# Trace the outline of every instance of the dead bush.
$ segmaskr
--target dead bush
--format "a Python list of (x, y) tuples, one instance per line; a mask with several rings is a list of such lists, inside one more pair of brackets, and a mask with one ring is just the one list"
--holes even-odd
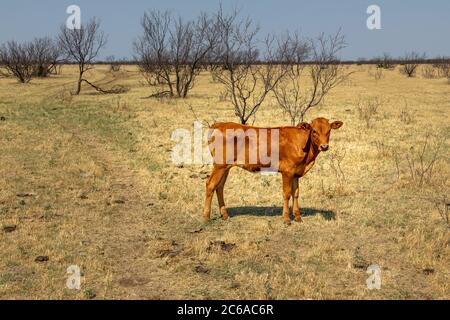
[(440, 57), (442, 58), (437, 58), (435, 64), (434, 62), (433, 67), (437, 69), (437, 71), (438, 77), (442, 78), (446, 78), (450, 80), (450, 58), (446, 57)]
[(382, 79), (384, 76), (383, 70), (382, 68), (378, 68), (375, 70), (374, 77), (376, 81), (377, 79), (377, 81)]
[(425, 58), (425, 54), (420, 55), (419, 53), (413, 51), (413, 52), (406, 53), (404, 57), (401, 60), (402, 64), (401, 67), (400, 72), (408, 77), (414, 77), (419, 66), (423, 62)]
[(330, 162), (330, 166), (339, 185), (343, 186), (346, 182), (346, 176), (342, 168), (342, 164), (344, 159), (346, 155), (346, 150), (337, 150), (335, 151), (330, 153), (329, 156)]
[(410, 147), (409, 151), (405, 155), (409, 171), (409, 176), (412, 182), (418, 186), (421, 187), (432, 182), (435, 173), (434, 168), (439, 158), (442, 142), (436, 139), (432, 139), (430, 134), (426, 134), (423, 144), (416, 144)]
[(65, 86), (64, 88), (58, 91), (56, 95), (56, 100), (57, 100), (64, 104), (69, 104), (72, 102), (73, 98), (73, 96), (69, 89), (68, 90)]
[(347, 181), (346, 174), (342, 167), (346, 154), (346, 150), (345, 149), (341, 150), (335, 150), (328, 153), (329, 164), (331, 171), (333, 174), (335, 183), (325, 187), (324, 180), (322, 180), (321, 185), (323, 195), (330, 199), (336, 196), (345, 196), (350, 194)]
[(433, 201), (435, 205), (435, 206), (439, 213), (444, 223), (447, 227), (448, 228), (450, 228), (449, 212), (450, 202), (446, 196), (444, 196), (440, 199), (436, 200)]
[(439, 77), (438, 72), (438, 70), (432, 65), (426, 64), (428, 65), (424, 65), (422, 69), (422, 76), (427, 79), (435, 79)]
[(376, 63), (377, 67), (377, 68), (382, 69), (391, 70), (395, 69), (396, 66), (393, 61), (395, 60), (387, 53), (384, 53), (382, 57), (379, 57), (374, 59)]
[(360, 98), (357, 104), (357, 109), (359, 117), (359, 119), (364, 121), (366, 125), (367, 128), (372, 128), (374, 124), (375, 118), (378, 112), (381, 105), (382, 105), (382, 101), (380, 98), (376, 97), (369, 97), (365, 98)]
[(377, 140), (373, 142), (373, 144), (375, 147), (379, 156), (384, 157), (388, 157), (392, 154), (392, 150), (391, 146), (387, 145), (383, 140)]
[(405, 124), (411, 124), (414, 120), (414, 112), (409, 109), (406, 99), (404, 100), (404, 104), (400, 111), (399, 117), (401, 122)]

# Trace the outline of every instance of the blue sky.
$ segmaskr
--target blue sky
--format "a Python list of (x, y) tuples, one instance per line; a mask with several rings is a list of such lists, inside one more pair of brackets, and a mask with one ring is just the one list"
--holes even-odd
[[(426, 52), (429, 57), (440, 55), (450, 55), (450, 0), (343, 0), (339, 1), (325, 0), (263, 0), (231, 1), (221, 0), (224, 8), (238, 7), (244, 16), (249, 16), (261, 26), (261, 35), (268, 32), (277, 33), (287, 30), (298, 30), (305, 36), (315, 36), (322, 32), (334, 33), (341, 27), (349, 46), (341, 53), (343, 59), (369, 58), (387, 52), (395, 56), (403, 55), (407, 51)], [(219, 1), (209, 0), (167, 0), (161, 1), (147, 0), (111, 1), (103, 0), (2, 0), (0, 6), (1, 17), (0, 22), (0, 43), (13, 39), (20, 41), (29, 40), (37, 36), (47, 35), (52, 36), (57, 34), (60, 25), (65, 23), (68, 16), (66, 9), (71, 3), (81, 7), (82, 22), (94, 16), (100, 18), (103, 29), (108, 36), (108, 43), (102, 54), (102, 58), (112, 54), (118, 57), (132, 57), (132, 42), (141, 32), (139, 22), (145, 10), (152, 9), (170, 9), (188, 19), (196, 16), (200, 11), (215, 12), (219, 5)], [(371, 3), (381, 7), (381, 30), (368, 30), (366, 26), (367, 15), (366, 10)]]

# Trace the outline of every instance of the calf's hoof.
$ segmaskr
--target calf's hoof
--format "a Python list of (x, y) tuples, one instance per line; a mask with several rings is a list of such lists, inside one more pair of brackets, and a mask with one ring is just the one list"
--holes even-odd
[(303, 221), (301, 217), (300, 216), (296, 216), (294, 220), (297, 222), (302, 223)]
[(291, 220), (290, 219), (288, 220), (284, 220), (284, 224), (288, 226), (291, 225)]
[(227, 220), (229, 217), (228, 213), (227, 213), (226, 209), (221, 209), (221, 216), (223, 220)]

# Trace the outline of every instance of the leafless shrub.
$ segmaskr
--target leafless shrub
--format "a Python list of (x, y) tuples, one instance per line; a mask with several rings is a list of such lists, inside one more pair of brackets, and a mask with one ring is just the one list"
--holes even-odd
[[(345, 39), (339, 30), (335, 35), (331, 36), (320, 35), (317, 39), (306, 42), (301, 41), (296, 33), (292, 36), (287, 36), (285, 44), (285, 56), (288, 67), (286, 74), (278, 83), (274, 88), (274, 93), (278, 103), (289, 117), (293, 126), (300, 121), (304, 121), (305, 114), (312, 108), (320, 104), (331, 89), (344, 82), (348, 77), (350, 73), (341, 65), (337, 56), (340, 51), (345, 47)], [(306, 59), (310, 60), (312, 64), (306, 67), (306, 76), (309, 77), (309, 83), (307, 89), (302, 85), (302, 81), (305, 67), (304, 63)]]
[(220, 92), (219, 95), (219, 101), (223, 102), (228, 100), (229, 98), (228, 91), (226, 90), (224, 90)]
[(395, 165), (396, 171), (396, 177), (398, 181), (400, 178), (401, 173), (400, 166), (400, 161), (401, 161), (399, 153), (398, 154), (397, 150), (393, 149), (392, 152), (392, 157)]
[(394, 60), (388, 53), (384, 53), (382, 57), (375, 58), (376, 64), (378, 69), (384, 69), (391, 70), (395, 69), (395, 65), (393, 61)]
[(46, 77), (52, 73), (56, 73), (57, 69), (56, 67), (58, 62), (59, 62), (60, 50), (56, 43), (49, 37), (42, 38), (36, 38), (32, 41), (19, 44), (15, 41), (11, 41), (3, 45), (0, 49), (0, 63), (5, 69), (4, 75), (7, 76), (11, 75), (17, 78), (20, 82), (25, 83), (29, 82), (32, 77)]
[(330, 168), (333, 174), (335, 179), (335, 183), (325, 186), (323, 179), (321, 183), (322, 192), (326, 197), (331, 198), (337, 196), (341, 196), (348, 195), (347, 180), (345, 172), (342, 165), (344, 161), (346, 154), (346, 150), (333, 150), (327, 154), (328, 156)]
[(69, 104), (71, 103), (73, 99), (73, 95), (72, 94), (67, 88), (63, 87), (63, 89), (59, 90), (56, 95), (56, 99), (60, 102), (64, 104)]
[(438, 70), (432, 65), (427, 64), (423, 66), (422, 71), (422, 76), (427, 79), (434, 79), (439, 77)]
[(344, 159), (346, 155), (346, 150), (340, 151), (335, 150), (337, 151), (330, 152), (329, 156), (330, 162), (330, 166), (339, 184), (342, 185), (346, 183), (346, 176), (342, 168), (342, 164)]
[(375, 70), (374, 77), (376, 81), (377, 79), (377, 81), (383, 78), (384, 76), (383, 70), (382, 68), (378, 68)]
[(449, 81), (450, 84), (450, 58), (448, 57), (441, 57), (436, 59), (437, 61), (432, 65), (438, 70), (437, 73), (439, 77), (447, 78)]
[(364, 121), (366, 125), (367, 128), (372, 128), (374, 124), (375, 117), (378, 113), (378, 111), (382, 104), (383, 103), (381, 99), (377, 97), (368, 97), (366, 98), (359, 98), (359, 100), (357, 104), (357, 109), (359, 117), (359, 119)]
[(2, 65), (6, 71), (4, 74), (6, 76), (13, 76), (17, 78), (19, 82), (24, 83), (28, 83), (31, 79), (35, 70), (34, 57), (33, 47), (31, 43), (28, 42), (23, 44), (18, 43), (15, 41), (10, 41), (0, 47), (0, 65)]
[(116, 72), (120, 71), (121, 67), (122, 67), (122, 63), (121, 61), (116, 59), (114, 55), (113, 55), (106, 57), (106, 63), (107, 61), (110, 65), (110, 71), (112, 72)]
[(438, 141), (431, 141), (431, 135), (427, 134), (423, 143), (421, 146), (416, 146), (418, 145), (411, 146), (408, 153), (406, 153), (406, 160), (408, 164), (410, 178), (417, 186), (421, 187), (426, 184), (431, 182), (435, 173), (434, 168), (439, 158), (441, 145), (443, 144)]
[(217, 42), (216, 25), (212, 19), (205, 14), (200, 14), (196, 20), (184, 21), (180, 17), (174, 18), (169, 11), (162, 12), (154, 10), (144, 14), (141, 23), (144, 33), (134, 44), (134, 49), (140, 70), (149, 85), (162, 85), (167, 89), (152, 96), (167, 92), (169, 96), (187, 97), (189, 90), (193, 88), (197, 76), (201, 70), (207, 56)]
[(128, 108), (128, 104), (126, 100), (124, 101), (123, 101), (121, 96), (119, 95), (117, 95), (117, 97), (115, 101), (115, 107), (113, 111), (115, 113), (122, 110), (127, 110)]
[(82, 25), (80, 29), (68, 29), (65, 25), (61, 26), (59, 37), (60, 47), (68, 60), (74, 62), (78, 65), (78, 77), (77, 88), (74, 94), (78, 95), (81, 90), (81, 85), (83, 81), (87, 81), (83, 77), (86, 71), (93, 68), (93, 63), (99, 52), (106, 45), (106, 38), (100, 28), (100, 22), (94, 18), (85, 25)]
[(420, 63), (422, 63), (425, 58), (425, 54), (420, 55), (416, 52), (412, 52), (406, 53), (404, 57), (401, 59), (402, 65), (400, 71), (401, 73), (406, 75), (408, 77), (414, 77), (416, 73), (417, 67), (418, 67)]
[(438, 200), (434, 200), (434, 202), (435, 206), (439, 213), (443, 221), (448, 228), (450, 228), (449, 212), (450, 202), (446, 196), (443, 196), (442, 198)]
[(46, 77), (50, 74), (54, 74), (57, 73), (57, 66), (61, 53), (60, 47), (58, 45), (54, 40), (48, 37), (42, 38), (37, 38), (32, 41), (31, 46), (34, 67), (33, 76), (42, 77)]
[(400, 109), (400, 113), (399, 115), (400, 121), (406, 124), (411, 124), (414, 120), (414, 112), (409, 109), (407, 102), (405, 98), (403, 107)]
[(392, 147), (387, 144), (386, 144), (384, 140), (377, 140), (373, 142), (373, 144), (376, 148), (378, 155), (382, 157), (388, 157), (392, 155)]

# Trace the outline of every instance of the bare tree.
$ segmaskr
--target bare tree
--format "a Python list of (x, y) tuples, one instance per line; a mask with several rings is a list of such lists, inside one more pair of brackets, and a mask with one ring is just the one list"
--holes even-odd
[(404, 57), (401, 59), (402, 65), (402, 67), (400, 71), (408, 77), (414, 77), (416, 73), (417, 67), (418, 67), (420, 63), (422, 63), (425, 58), (425, 54), (421, 55), (416, 52), (412, 51), (413, 52), (406, 53)]
[(33, 50), (31, 43), (27, 43), (21, 44), (14, 41), (10, 41), (0, 47), (0, 63), (6, 71), (2, 73), (6, 76), (10, 76), (11, 75), (15, 77), (22, 83), (28, 83), (31, 79), (35, 68)]
[(59, 62), (59, 60), (61, 53), (60, 48), (56, 42), (52, 39), (48, 37), (41, 38), (36, 38), (30, 45), (31, 52), (33, 61), (35, 68), (32, 75), (39, 77), (46, 77), (50, 74), (56, 72), (56, 67)]
[(92, 65), (99, 52), (106, 45), (106, 38), (104, 34), (100, 29), (100, 22), (94, 18), (85, 25), (82, 25), (80, 29), (70, 29), (62, 25), (59, 36), (59, 41), (63, 52), (68, 60), (74, 62), (78, 65), (78, 69), (79, 75), (75, 94), (79, 94), (81, 90), (81, 85), (83, 81), (87, 81), (83, 77), (86, 71), (92, 69)]
[[(321, 103), (326, 95), (335, 87), (345, 80), (351, 74), (344, 70), (338, 58), (338, 54), (345, 46), (345, 39), (339, 30), (334, 36), (327, 36), (322, 34), (316, 39), (310, 39), (309, 44), (304, 44), (296, 38), (291, 38), (289, 42), (292, 49), (288, 51), (295, 59), (290, 59), (288, 72), (286, 77), (275, 86), (274, 93), (280, 106), (289, 115), (292, 126), (300, 121), (304, 121), (304, 117), (309, 110)], [(305, 68), (307, 69), (308, 83), (306, 86), (302, 80)], [(310, 65), (304, 66), (304, 58), (309, 58)]]
[(174, 18), (169, 11), (162, 12), (154, 10), (144, 14), (141, 23), (144, 33), (134, 44), (136, 54), (140, 70), (150, 85), (163, 85), (167, 89), (151, 96), (156, 96), (164, 94), (186, 98), (190, 89), (194, 86), (195, 80), (207, 58), (208, 54), (217, 42), (217, 33), (215, 29), (216, 24), (204, 13), (200, 14), (196, 20), (188, 21), (183, 21), (181, 17)]
[(240, 19), (238, 11), (234, 10), (231, 14), (225, 14), (221, 7), (217, 15), (217, 26), (220, 36), (219, 44), (215, 47), (216, 60), (221, 67), (213, 70), (214, 78), (225, 86), (227, 96), (231, 101), (236, 115), (242, 124), (246, 124), (257, 112), (265, 99), (286, 73), (288, 66), (284, 63), (287, 47), (287, 40), (268, 35), (263, 43), (264, 50), (262, 56), (257, 48), (258, 42), (256, 38), (259, 29), (250, 18)]

